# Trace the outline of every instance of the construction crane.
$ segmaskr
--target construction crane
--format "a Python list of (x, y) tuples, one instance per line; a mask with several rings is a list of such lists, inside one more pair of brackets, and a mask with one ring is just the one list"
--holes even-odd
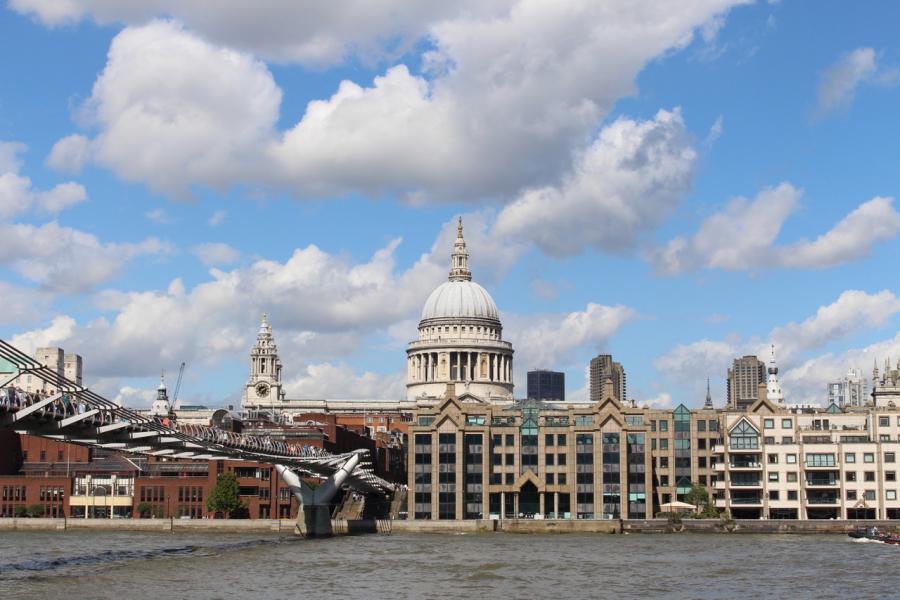
[(186, 362), (181, 362), (180, 368), (174, 392), (168, 406), (169, 417), (174, 420), (175, 418), (175, 404), (176, 404), (182, 383), (184, 371), (186, 366)]

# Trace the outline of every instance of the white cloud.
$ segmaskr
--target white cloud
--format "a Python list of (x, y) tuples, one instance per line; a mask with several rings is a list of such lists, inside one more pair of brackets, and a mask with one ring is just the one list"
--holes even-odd
[(210, 217), (207, 222), (208, 226), (212, 227), (216, 227), (222, 224), (227, 216), (227, 212), (223, 210), (216, 210)]
[[(422, 57), (426, 70), (418, 76), (402, 65), (389, 68), (368, 86), (345, 80), (329, 98), (311, 102), (298, 122), (285, 131), (276, 131), (281, 93), (267, 67), (247, 54), (225, 48), (170, 21), (126, 27), (113, 41), (105, 69), (96, 82), (86, 109), (99, 133), (91, 143), (91, 157), (127, 180), (144, 182), (153, 189), (184, 195), (197, 183), (219, 188), (245, 182), (286, 189), (301, 197), (361, 192), (373, 197), (395, 193), (413, 202), (512, 197), (524, 189), (554, 185), (571, 167), (572, 156), (580, 151), (618, 98), (634, 92), (634, 78), (649, 60), (689, 44), (697, 28), (735, 4), (727, 0), (710, 0), (676, 8), (665, 2), (635, 6), (632, 2), (559, 4), (520, 0), (499, 13), (459, 10), (428, 25), (429, 51)], [(19, 0), (19, 10), (39, 10), (40, 2)], [(188, 1), (167, 11), (180, 16)], [(72, 15), (82, 14), (83, 4), (77, 4)]]
[(191, 251), (206, 266), (234, 264), (240, 257), (240, 252), (227, 244), (223, 243), (205, 243), (194, 246)]
[(589, 348), (593, 351), (604, 346), (613, 335), (624, 325), (638, 318), (638, 313), (632, 308), (620, 305), (607, 306), (590, 303), (582, 310), (564, 313), (528, 315), (504, 315), (505, 337), (512, 342), (516, 351), (516, 386), (524, 390), (525, 375), (531, 368), (556, 368), (570, 363), (579, 349)]
[[(160, 364), (176, 364), (181, 361), (216, 365), (227, 359), (242, 357), (249, 351), (261, 312), (268, 312), (285, 355), (293, 361), (285, 366), (287, 376), (295, 369), (303, 369), (305, 361), (349, 354), (367, 341), (368, 336), (416, 314), (427, 295), (447, 274), (427, 254), (405, 271), (396, 270), (394, 254), (398, 241), (393, 241), (365, 262), (352, 263), (345, 256), (328, 254), (315, 246), (297, 249), (287, 261), (258, 260), (250, 265), (228, 271), (211, 269), (211, 279), (188, 290), (177, 278), (165, 290), (138, 292), (107, 291), (98, 295), (97, 306), (110, 316), (76, 324), (60, 342), (69, 349), (91, 349), (91, 371), (98, 376), (118, 378), (153, 375)], [(448, 249), (442, 248), (440, 264), (446, 266)]]
[(47, 165), (56, 170), (69, 173), (79, 173), (90, 158), (90, 140), (84, 136), (75, 134), (64, 137), (56, 142), (46, 160)]
[(0, 281), (0, 297), (3, 307), (0, 311), (0, 325), (13, 324), (19, 325), (33, 321), (44, 316), (50, 305), (52, 297), (45, 292), (15, 285), (4, 281)]
[(879, 56), (874, 49), (867, 47), (860, 47), (845, 55), (823, 72), (820, 79), (817, 98), (817, 112), (819, 116), (849, 108), (853, 101), (858, 87), (865, 82), (885, 85), (894, 85), (900, 81), (900, 72), (894, 68), (886, 68), (878, 64)]
[(402, 399), (406, 397), (405, 378), (405, 371), (386, 374), (367, 372), (359, 374), (345, 364), (317, 363), (308, 365), (294, 377), (285, 381), (284, 387), (289, 397), (297, 399), (309, 398), (356, 399)]
[(218, 0), (213, 11), (206, 0), (11, 0), (8, 6), (22, 14), (29, 14), (48, 27), (69, 24), (88, 18), (100, 23), (124, 22), (130, 24), (139, 24), (154, 16), (171, 15), (214, 42), (246, 50), (276, 61), (297, 62), (314, 66), (327, 66), (355, 56), (366, 59), (391, 57), (405, 50), (417, 39), (426, 34), (429, 25), (459, 13), (473, 13), (487, 16), (500, 14), (512, 4), (511, 0), (462, 0), (454, 2), (427, 0), (411, 3), (400, 0), (350, 0), (335, 4), (306, 0), (261, 0), (250, 5), (240, 0)]
[(790, 215), (797, 210), (802, 192), (788, 183), (782, 183), (775, 187), (762, 190), (752, 201), (741, 197), (731, 200), (724, 209), (707, 218), (693, 236), (675, 238), (664, 247), (650, 253), (649, 258), (658, 272), (671, 275), (702, 268), (717, 268), (730, 271), (755, 270), (767, 268), (828, 268), (867, 256), (876, 243), (895, 237), (900, 231), (900, 215), (893, 207), (893, 199), (877, 197), (860, 205), (827, 232), (811, 242), (802, 240), (782, 246), (776, 245), (782, 227)]
[(157, 224), (164, 225), (171, 224), (172, 220), (166, 211), (162, 208), (156, 208), (144, 214), (145, 217), (151, 221)]
[(43, 213), (56, 214), (69, 207), (85, 201), (87, 197), (86, 190), (80, 184), (73, 182), (62, 183), (49, 190), (43, 191), (34, 187), (30, 178), (19, 173), (22, 165), (19, 155), (26, 150), (25, 145), (17, 142), (0, 142), (0, 219), (8, 219), (34, 209)]
[(157, 397), (157, 393), (156, 389), (146, 389), (125, 385), (118, 389), (118, 391), (112, 399), (116, 404), (130, 408), (149, 408)]
[(656, 396), (651, 398), (639, 400), (638, 403), (641, 406), (646, 406), (657, 409), (670, 409), (674, 408), (673, 403), (673, 399), (670, 393), (666, 392), (661, 392)]
[[(54, 317), (47, 327), (34, 330), (13, 336), (9, 343), (32, 357), (38, 347), (59, 346), (72, 335), (76, 328), (76, 321), (71, 317), (64, 315), (59, 315)], [(78, 352), (80, 350), (70, 349), (70, 351)]]
[(215, 185), (243, 181), (259, 166), (261, 148), (272, 136), (282, 94), (265, 65), (245, 54), (214, 46), (187, 32), (173, 22), (155, 21), (144, 26), (125, 29), (116, 36), (111, 45), (106, 66), (94, 84), (91, 97), (85, 107), (88, 121), (101, 130), (91, 143), (91, 154), (97, 162), (110, 168), (126, 180), (147, 182), (152, 189), (184, 196), (193, 182)]
[(21, 275), (48, 290), (63, 293), (76, 293), (85, 291), (114, 277), (128, 261), (141, 256), (163, 255), (172, 252), (172, 247), (168, 243), (152, 238), (136, 243), (102, 243), (95, 236), (72, 228), (62, 227), (54, 221), (43, 225), (15, 224), (0, 223), (0, 264), (8, 265)]
[(680, 112), (677, 108), (674, 112), (659, 111), (652, 121), (639, 122), (621, 118), (603, 129), (594, 144), (577, 160), (573, 173), (567, 175), (561, 185), (529, 190), (503, 209), (497, 219), (494, 232), (508, 239), (530, 239), (545, 252), (552, 255), (568, 255), (580, 252), (586, 245), (608, 250), (620, 250), (632, 247), (639, 236), (655, 227), (670, 213), (689, 189), (696, 153), (691, 146)]

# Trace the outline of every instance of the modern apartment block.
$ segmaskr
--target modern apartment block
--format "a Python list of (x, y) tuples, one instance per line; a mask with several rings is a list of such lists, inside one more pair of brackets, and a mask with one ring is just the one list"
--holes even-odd
[(750, 355), (734, 359), (732, 367), (728, 370), (727, 381), (727, 401), (730, 408), (743, 410), (754, 404), (760, 398), (759, 386), (767, 381), (765, 364), (754, 355)]
[(614, 397), (621, 402), (626, 402), (626, 376), (623, 366), (618, 362), (613, 361), (613, 356), (606, 354), (596, 356), (591, 360), (589, 369), (590, 377), (590, 401), (595, 402), (602, 401), (605, 391), (606, 381), (611, 380), (613, 385), (612, 392)]
[(722, 415), (724, 436), (714, 449), (716, 478), (714, 486), (717, 508), (728, 510), (736, 518), (811, 519), (900, 519), (900, 509), (897, 456), (900, 452), (900, 410), (895, 406), (874, 406), (843, 411), (835, 403), (822, 410), (797, 413), (779, 409), (764, 399), (745, 412), (727, 412)]

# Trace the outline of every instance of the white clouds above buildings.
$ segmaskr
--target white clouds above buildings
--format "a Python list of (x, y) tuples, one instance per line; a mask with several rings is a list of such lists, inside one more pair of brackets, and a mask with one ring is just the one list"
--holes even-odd
[(802, 192), (789, 183), (782, 183), (775, 187), (763, 189), (752, 201), (742, 197), (734, 198), (720, 211), (705, 219), (695, 234), (675, 238), (662, 248), (652, 251), (649, 257), (659, 273), (672, 275), (702, 268), (715, 268), (730, 271), (750, 271), (768, 268), (827, 268), (866, 257), (876, 243), (895, 237), (900, 231), (900, 215), (893, 206), (893, 198), (876, 197), (860, 205), (829, 230), (812, 241), (802, 240), (782, 245), (776, 244), (782, 228), (788, 218), (799, 209)]
[[(50, 163), (75, 168), (86, 155), (128, 180), (146, 183), (153, 189), (184, 195), (195, 184), (220, 188), (247, 182), (290, 190), (299, 196), (361, 192), (374, 197), (395, 193), (417, 202), (451, 199), (511, 198), (521, 190), (553, 184), (572, 168), (572, 155), (591, 154), (584, 144), (617, 99), (634, 92), (634, 78), (649, 60), (690, 43), (696, 28), (726, 11), (733, 2), (709, 0), (673, 10), (669, 3), (638, 5), (628, 2), (563, 4), (521, 1), (447, 15), (444, 8), (435, 9), (441, 18), (422, 26), (417, 35), (429, 41), (422, 74), (411, 73), (404, 65), (389, 67), (369, 85), (344, 81), (329, 98), (311, 102), (296, 124), (281, 132), (274, 129), (280, 115), (281, 92), (268, 68), (250, 53), (230, 48), (254, 48), (211, 36), (187, 17), (183, 26), (171, 21), (143, 22), (147, 14), (189, 14), (191, 2), (118, 11), (99, 4), (69, 3), (70, 10), (53, 11), (46, 3), (22, 0), (13, 6), (53, 24), (91, 12), (100, 20), (119, 19), (136, 23), (122, 30), (111, 43), (108, 61), (84, 107), (85, 121), (97, 130), (87, 151), (79, 138), (67, 137), (51, 155)], [(291, 32), (302, 44), (303, 32)]]
[(879, 65), (880, 55), (872, 47), (860, 47), (846, 54), (821, 74), (817, 96), (817, 115), (822, 116), (849, 108), (853, 101), (857, 90), (862, 84), (895, 85), (900, 82), (900, 69)]
[(764, 339), (747, 339), (703, 340), (677, 346), (654, 361), (655, 368), (668, 380), (692, 387), (696, 393), (709, 375), (720, 382), (734, 358), (753, 353), (768, 362), (770, 343), (775, 345), (783, 383), (789, 402), (821, 401), (827, 380), (841, 377), (851, 367), (864, 367), (872, 363), (871, 357), (860, 363), (863, 357), (878, 354), (885, 357), (894, 346), (900, 348), (900, 335), (893, 341), (880, 342), (867, 348), (847, 350), (836, 357), (829, 351), (819, 356), (810, 356), (836, 342), (845, 341), (860, 333), (876, 330), (887, 324), (893, 316), (900, 312), (900, 298), (887, 289), (873, 294), (858, 290), (846, 290), (831, 304), (820, 306), (815, 313), (801, 322), (794, 322), (773, 328)]
[(240, 252), (226, 243), (204, 243), (192, 247), (191, 251), (204, 265), (209, 266), (227, 265), (235, 263), (240, 257)]

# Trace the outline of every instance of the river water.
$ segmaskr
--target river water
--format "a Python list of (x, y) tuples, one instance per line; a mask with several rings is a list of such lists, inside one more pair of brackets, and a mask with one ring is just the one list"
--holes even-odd
[(54, 532), (0, 533), (0, 598), (163, 600), (171, 598), (245, 599), (324, 598), (477, 598), (685, 598), (888, 598), (900, 596), (900, 546), (853, 542), (843, 535), (804, 536), (695, 534), (667, 535), (533, 535), (501, 534), (435, 535), (396, 534), (309, 540), (289, 536), (102, 532)]

